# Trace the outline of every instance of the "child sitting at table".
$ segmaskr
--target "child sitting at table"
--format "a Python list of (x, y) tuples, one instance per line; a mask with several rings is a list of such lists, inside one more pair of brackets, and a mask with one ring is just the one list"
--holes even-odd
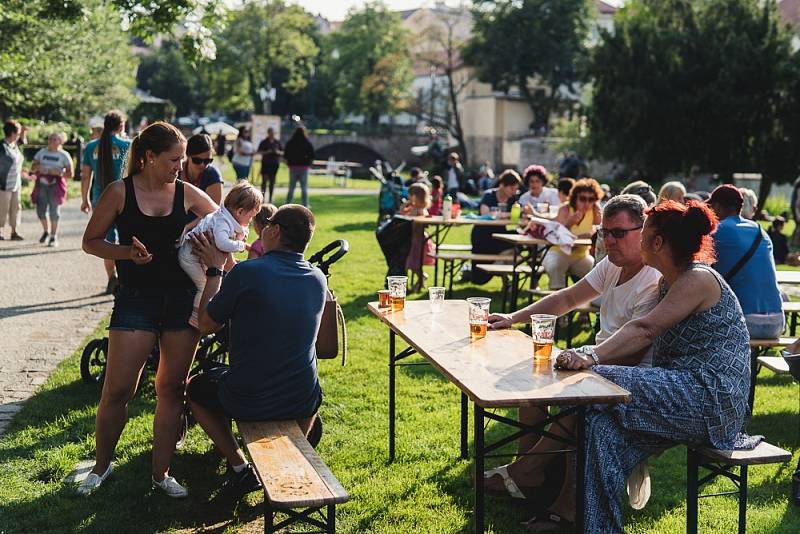
[(253, 218), (252, 222), (254, 230), (258, 238), (250, 244), (247, 260), (258, 258), (265, 254), (260, 236), (272, 217), (277, 212), (277, 207), (270, 203), (264, 203), (261, 207), (258, 213)]
[[(406, 260), (406, 269), (410, 270), (417, 275), (417, 281), (411, 291), (420, 291), (424, 286), (424, 280), (427, 276), (423, 271), (423, 265), (433, 265), (435, 260), (430, 256), (435, 252), (432, 242), (424, 231), (424, 225), (413, 224), (411, 247)], [(431, 193), (427, 185), (420, 183), (410, 185), (408, 192), (409, 197), (408, 202), (401, 207), (400, 214), (411, 217), (418, 216), (429, 216), (428, 208), (431, 204)]]

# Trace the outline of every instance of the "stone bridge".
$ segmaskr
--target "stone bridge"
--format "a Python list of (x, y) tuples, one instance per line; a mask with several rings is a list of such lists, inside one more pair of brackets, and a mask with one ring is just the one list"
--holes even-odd
[(427, 136), (416, 135), (370, 136), (354, 135), (312, 134), (308, 137), (315, 149), (315, 159), (327, 159), (332, 156), (338, 161), (349, 161), (363, 164), (363, 169), (354, 169), (354, 175), (360, 176), (368, 174), (367, 168), (373, 165), (376, 159), (386, 160), (395, 167), (403, 161), (407, 161), (407, 166), (419, 159), (411, 153), (411, 147), (428, 144), (429, 140)]

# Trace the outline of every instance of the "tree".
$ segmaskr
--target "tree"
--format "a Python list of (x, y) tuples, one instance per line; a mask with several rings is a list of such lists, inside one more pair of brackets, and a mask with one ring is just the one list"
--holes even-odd
[(796, 99), (791, 92), (797, 88), (797, 60), (793, 61), (789, 35), (779, 22), (774, 2), (755, 3), (747, 0), (637, 0), (626, 6), (617, 16), (614, 34), (605, 33), (593, 59), (594, 88), (593, 103), (589, 112), (591, 141), (601, 155), (619, 159), (660, 179), (668, 172), (687, 171), (694, 165), (719, 174), (728, 182), (733, 172), (768, 170), (773, 173), (797, 166), (797, 138), (790, 137), (793, 125), (786, 123)]
[(338, 55), (332, 66), (337, 76), (337, 105), (342, 112), (365, 115), (372, 126), (377, 127), (381, 115), (392, 115), (402, 109), (412, 77), (407, 34), (398, 15), (379, 2), (369, 2), (360, 11), (350, 10), (339, 31), (331, 36), (332, 44)]
[(231, 94), (244, 89), (257, 113), (270, 113), (269, 100), (262, 98), (262, 89), (267, 90), (275, 85), (274, 75), (279, 68), (285, 77), (281, 86), (292, 95), (306, 87), (312, 64), (319, 50), (311, 36), (315, 28), (313, 18), (298, 5), (287, 5), (281, 0), (260, 0), (246, 3), (240, 8), (230, 12), (226, 27), (219, 37), (218, 63), (225, 65), (226, 78), (231, 82)]
[(154, 96), (170, 100), (175, 106), (177, 116), (189, 115), (192, 111), (202, 112), (205, 104), (204, 92), (205, 84), (197, 74), (196, 69), (186, 60), (179, 44), (174, 41), (165, 41), (148, 56), (142, 57), (136, 76), (138, 87), (149, 92)]
[(548, 128), (550, 116), (567, 100), (577, 95), (576, 85), (582, 78), (582, 72), (587, 53), (585, 44), (588, 37), (588, 22), (591, 6), (587, 0), (473, 0), (474, 25), (471, 39), (464, 49), (464, 60), (476, 68), (480, 80), (491, 84), (496, 90), (507, 91), (515, 86), (528, 103), (534, 115), (536, 128)]
[[(421, 37), (414, 55), (416, 60), (430, 67), (432, 75), (431, 88), (427, 95), (423, 95), (406, 110), (436, 128), (445, 129), (456, 141), (463, 161), (469, 162), (468, 152), (462, 122), (460, 106), (464, 90), (474, 78), (461, 60), (461, 50), (466, 42), (458, 37), (458, 26), (466, 23), (461, 11), (442, 7), (432, 10), (436, 21), (421, 32)], [(436, 92), (435, 76), (444, 76), (445, 106), (437, 105), (439, 98)]]
[(50, 120), (81, 120), (93, 114), (102, 113), (113, 107), (128, 108), (133, 102), (132, 93), (136, 61), (130, 52), (127, 35), (118, 27), (108, 24), (108, 20), (118, 15), (116, 11), (97, 2), (87, 3), (79, 18), (60, 17), (57, 10), (47, 16), (41, 10), (46, 6), (38, 1), (19, 2), (12, 0), (11, 10), (4, 8), (0, 15), (0, 35), (3, 35), (4, 45), (0, 51), (0, 116), (7, 117), (11, 115)]

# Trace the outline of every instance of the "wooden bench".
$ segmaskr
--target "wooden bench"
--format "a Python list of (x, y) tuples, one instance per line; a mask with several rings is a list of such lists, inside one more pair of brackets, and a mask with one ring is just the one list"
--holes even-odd
[(748, 401), (751, 411), (753, 408), (756, 383), (757, 377), (761, 367), (759, 358), (769, 351), (773, 349), (785, 347), (795, 342), (797, 338), (789, 337), (781, 337), (772, 339), (751, 339), (749, 343), (751, 350), (751, 379), (749, 396)]
[[(686, 526), (687, 534), (696, 534), (698, 526), (698, 498), (724, 495), (738, 495), (739, 504), (738, 525), (738, 534), (744, 534), (746, 527), (746, 513), (748, 482), (748, 466), (759, 464), (784, 463), (790, 460), (792, 456), (790, 452), (763, 441), (754, 449), (749, 451), (743, 450), (729, 451), (719, 450), (709, 447), (687, 447), (687, 505)], [(719, 476), (723, 476), (729, 479), (737, 486), (737, 490), (704, 495), (699, 495), (699, 488)], [(699, 467), (706, 469), (711, 472), (700, 479), (699, 473)], [(739, 473), (733, 472), (738, 467)]]
[(789, 374), (789, 367), (787, 362), (781, 357), (774, 357), (762, 356), (757, 358), (758, 363), (763, 366), (777, 374)]
[(437, 253), (442, 252), (472, 252), (472, 244), (440, 244), (436, 250)]
[[(515, 274), (525, 277), (530, 277), (531, 273), (531, 267), (527, 264), (520, 264), (516, 266), (509, 264), (478, 264), (474, 267), (493, 276), (498, 276), (502, 277), (502, 287), (501, 292), (502, 298), (501, 311), (506, 312), (512, 312), (515, 305), (513, 296), (514, 290), (512, 282)], [(512, 257), (506, 256), (510, 259)]]
[(448, 292), (452, 292), (453, 283), (456, 274), (465, 263), (470, 262), (505, 262), (512, 263), (513, 257), (509, 255), (493, 254), (474, 254), (470, 252), (438, 252), (431, 255), (436, 261), (443, 261), (443, 272), (442, 285), (444, 285), (449, 276)]
[(793, 302), (783, 302), (783, 310), (787, 317), (787, 323), (789, 327), (789, 334), (795, 337), (798, 323), (798, 315), (800, 315), (800, 302)]
[[(348, 500), (349, 496), (310, 444), (295, 421), (243, 422), (237, 421), (237, 426), (265, 492), (265, 512), (264, 533), (271, 534), (287, 526), (299, 522), (307, 523), (328, 533), (335, 533), (335, 506)], [(278, 511), (288, 514), (289, 518), (275, 525), (275, 514)], [(327, 508), (326, 515), (321, 511)], [(318, 513), (319, 518), (311, 516)]]

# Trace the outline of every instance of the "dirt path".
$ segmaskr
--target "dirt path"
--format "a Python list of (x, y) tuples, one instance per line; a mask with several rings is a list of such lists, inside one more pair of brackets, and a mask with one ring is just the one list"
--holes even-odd
[(111, 309), (111, 297), (101, 294), (105, 289), (105, 274), (101, 260), (89, 256), (80, 249), (80, 241), (88, 217), (79, 211), (77, 199), (73, 199), (63, 205), (59, 233), (59, 248), (49, 248), (38, 243), (41, 227), (33, 210), (24, 210), (19, 231), (26, 241), (14, 242), (8, 240), (10, 233), (7, 225), (2, 233), (6, 240), (0, 242), (0, 329), (2, 333), (2, 348), (0, 352), (0, 437), (25, 398), (29, 398), (46, 379), (58, 363), (75, 350), (82, 341)]

